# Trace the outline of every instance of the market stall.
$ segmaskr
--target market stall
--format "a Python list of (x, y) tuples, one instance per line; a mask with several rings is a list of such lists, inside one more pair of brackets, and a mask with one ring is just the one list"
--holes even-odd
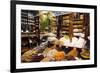
[(87, 13), (69, 12), (51, 11), (38, 11), (26, 10), (22, 10), (21, 13), (21, 48), (21, 58), (22, 62), (44, 62), (57, 61), (61, 61), (78, 60), (86, 60), (90, 58), (90, 42), (89, 37), (90, 33), (89, 24), (90, 26), (89, 19), (89, 14)]

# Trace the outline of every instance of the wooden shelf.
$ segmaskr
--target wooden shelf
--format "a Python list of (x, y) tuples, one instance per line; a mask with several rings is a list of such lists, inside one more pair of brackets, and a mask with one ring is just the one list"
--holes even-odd
[(71, 23), (76, 24), (83, 24), (83, 21), (74, 21)]
[(73, 19), (73, 21), (83, 21), (83, 19)]
[(21, 34), (34, 34), (34, 32), (21, 32)]
[(21, 35), (22, 39), (24, 37), (38, 37), (35, 35)]

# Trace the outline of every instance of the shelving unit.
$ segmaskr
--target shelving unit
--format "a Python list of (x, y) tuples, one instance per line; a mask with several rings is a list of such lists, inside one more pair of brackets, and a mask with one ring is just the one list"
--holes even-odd
[[(84, 33), (85, 35), (85, 39), (88, 35), (89, 37), (89, 14), (87, 13), (73, 13), (73, 17), (74, 15), (73, 20), (73, 36), (78, 36), (74, 34), (77, 33), (75, 34), (79, 33)], [(88, 30), (88, 31), (87, 32), (87, 30)]]
[(72, 13), (67, 13), (69, 14), (63, 14), (61, 20), (62, 20), (61, 27), (61, 33), (60, 31), (61, 37), (65, 35), (68, 35), (70, 37), (70, 41), (72, 37), (72, 24), (73, 26), (72, 21)]
[(60, 35), (62, 36), (67, 35), (71, 38), (69, 39), (72, 40), (72, 37), (77, 36), (78, 36), (82, 33), (86, 34), (85, 35), (85, 39), (88, 35), (89, 37), (89, 14), (87, 13), (68, 13), (70, 14), (66, 14), (62, 15), (62, 16), (61, 20), (62, 18), (61, 28)]
[(73, 14), (73, 19), (72, 17), (73, 23), (73, 36), (78, 36), (85, 31), (83, 30), (84, 28), (84, 14), (82, 13), (73, 13), (72, 16)]
[(39, 18), (38, 14), (34, 17), (35, 25), (35, 31), (34, 29), (37, 39), (36, 37), (37, 41), (38, 46), (40, 43), (40, 36), (39, 23)]
[[(37, 11), (35, 12), (36, 11), (26, 10), (22, 10), (21, 13), (21, 36), (22, 48), (27, 48), (25, 47), (30, 48), (37, 46), (39, 44), (38, 40), (39, 34), (39, 21), (36, 21), (40, 19), (38, 18), (40, 17), (36, 16), (38, 12)], [(35, 18), (34, 16), (35, 13)]]

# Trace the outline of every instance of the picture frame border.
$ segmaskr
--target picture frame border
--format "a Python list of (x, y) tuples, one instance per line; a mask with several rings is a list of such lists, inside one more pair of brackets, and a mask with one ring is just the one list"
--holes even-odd
[[(10, 13), (11, 17), (10, 15), (10, 25), (11, 23), (10, 28), (10, 45), (11, 51), (10, 49), (11, 54), (10, 55), (11, 58), (10, 61), (11, 59), (10, 64), (10, 71), (13, 72), (24, 72), (35, 71), (39, 71), (52, 70), (56, 70), (69, 69), (73, 69), (86, 68), (97, 67), (97, 6), (93, 5), (88, 5), (74, 4), (69, 4), (59, 3), (55, 3), (41, 2), (26, 1), (11, 1), (10, 8), (11, 6), (10, 11), (11, 9)], [(15, 17), (16, 13), (16, 6), (17, 4), (26, 5), (34, 5), (49, 6), (64, 7), (70, 7), (77, 8), (81, 8), (94, 9), (94, 50), (95, 48), (94, 53), (94, 64), (85, 65), (81, 65), (67, 66), (52, 67), (50, 67), (32, 68), (18, 69), (16, 69), (16, 15)]]

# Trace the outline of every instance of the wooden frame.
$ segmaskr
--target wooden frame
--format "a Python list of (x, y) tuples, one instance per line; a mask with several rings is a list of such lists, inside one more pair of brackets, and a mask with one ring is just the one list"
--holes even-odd
[[(38, 2), (24, 1), (11, 1), (11, 37), (10, 38), (11, 42), (11, 46), (10, 44), (11, 48), (11, 72), (24, 72), (33, 71), (37, 71), (52, 70), (67, 69), (73, 69), (84, 68), (97, 67), (97, 7), (96, 6), (88, 5), (83, 5), (71, 4), (67, 4), (53, 3)], [(77, 8), (81, 8), (85, 9), (83, 8), (89, 9), (93, 9), (94, 11), (94, 59), (95, 57), (94, 62), (93, 64), (84, 65), (80, 65), (66, 66), (62, 66), (48, 67), (33, 68), (26, 68), (20, 69), (22, 68), (17, 69), (16, 66), (16, 5), (34, 5), (43, 6), (47, 6), (62, 7), (66, 7)]]

